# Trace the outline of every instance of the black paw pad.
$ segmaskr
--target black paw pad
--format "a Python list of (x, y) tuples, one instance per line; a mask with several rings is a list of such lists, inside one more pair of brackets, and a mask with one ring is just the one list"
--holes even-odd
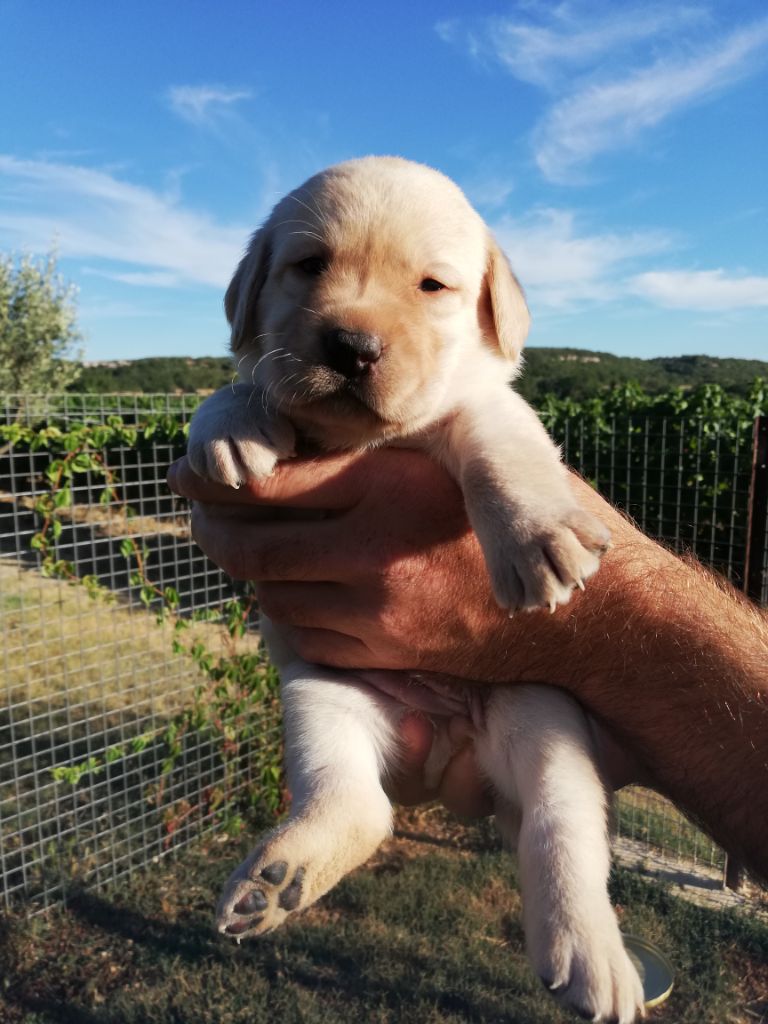
[(291, 883), (283, 890), (279, 897), (278, 902), (279, 906), (286, 911), (290, 911), (296, 909), (301, 899), (303, 878), (305, 874), (305, 870), (303, 867), (298, 869)]
[(286, 876), (288, 868), (288, 861), (278, 861), (266, 866), (261, 872), (261, 877), (274, 886), (282, 883)]
[(242, 915), (251, 915), (266, 910), (269, 902), (263, 892), (255, 890), (246, 895), (235, 905), (234, 909), (235, 913)]

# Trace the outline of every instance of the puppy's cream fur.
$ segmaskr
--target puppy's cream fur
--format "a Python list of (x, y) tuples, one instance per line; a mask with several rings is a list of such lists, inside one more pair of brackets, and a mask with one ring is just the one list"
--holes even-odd
[[(224, 299), (241, 383), (217, 393), (203, 404), (191, 424), (189, 457), (197, 473), (235, 487), (248, 477), (262, 478), (301, 444), (332, 450), (399, 442), (424, 447), (446, 466), (462, 488), (470, 520), (482, 546), (497, 599), (509, 611), (561, 605), (596, 569), (609, 539), (602, 525), (575, 504), (558, 454), (535, 414), (509, 387), (528, 330), (528, 314), (521, 288), (487, 228), (455, 184), (431, 169), (394, 158), (368, 158), (331, 167), (282, 200), (253, 238)], [(508, 845), (518, 850), (527, 942), (534, 968), (558, 997), (596, 1020), (632, 1021), (643, 1012), (642, 986), (624, 948), (606, 890), (609, 865), (605, 792), (594, 762), (587, 720), (577, 704), (559, 690), (512, 685), (490, 691), (475, 722), (476, 754), (496, 793), (497, 822)], [(391, 812), (380, 779), (397, 761), (396, 728), (405, 706), (391, 694), (407, 692), (394, 674), (337, 671), (303, 663), (274, 625), (264, 622), (265, 634), (281, 674), (285, 719), (287, 771), (293, 799), (290, 819), (267, 835), (228, 881), (217, 912), (220, 930), (236, 937), (267, 932), (329, 890), (344, 873), (364, 862), (390, 830)], [(339, 332), (363, 354), (340, 363), (336, 349)], [(447, 751), (437, 742), (429, 767), (439, 773)]]

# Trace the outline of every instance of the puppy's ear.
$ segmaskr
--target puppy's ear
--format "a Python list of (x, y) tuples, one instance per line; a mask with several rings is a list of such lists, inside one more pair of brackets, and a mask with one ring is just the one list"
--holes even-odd
[(488, 252), (485, 281), (481, 303), (486, 322), (483, 326), (495, 339), (503, 355), (513, 362), (518, 360), (530, 326), (530, 316), (522, 288), (514, 274), (506, 257), (490, 234), (488, 240)]
[(266, 228), (261, 228), (252, 236), (246, 253), (240, 262), (225, 294), (224, 305), (227, 319), (231, 326), (231, 346), (233, 351), (237, 351), (244, 343), (253, 339), (258, 332), (255, 313), (259, 294), (265, 282), (269, 268), (270, 254)]

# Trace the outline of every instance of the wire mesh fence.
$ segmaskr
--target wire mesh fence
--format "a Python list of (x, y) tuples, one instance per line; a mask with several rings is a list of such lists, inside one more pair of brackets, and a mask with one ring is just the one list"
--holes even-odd
[(583, 420), (565, 422), (560, 436), (566, 461), (593, 482), (597, 489), (613, 503), (625, 510), (645, 533), (664, 542), (678, 552), (690, 552), (720, 572), (740, 589), (744, 586), (749, 520), (749, 504), (753, 457), (754, 421), (735, 420), (728, 423), (709, 424), (701, 418), (641, 415), (621, 417), (613, 416), (600, 427)]
[[(172, 586), (178, 595), (179, 613), (192, 623), (186, 647), (229, 656), (256, 648), (255, 632), (235, 642), (220, 625), (221, 610), (233, 596), (232, 583), (207, 561), (190, 539), (187, 511), (164, 486), (167, 467), (183, 450), (183, 439), (172, 444), (157, 440), (112, 445), (101, 454), (118, 484), (108, 501), (103, 501), (104, 479), (87, 471), (74, 476), (58, 513), (60, 531), (55, 540), (54, 565), (69, 567), (65, 574), (45, 570), (41, 549), (34, 546), (43, 515), (37, 503), (52, 483), (48, 469), (61, 452), (25, 443), (0, 446), (0, 657), (4, 695), (0, 719), (0, 870), (6, 904), (21, 895), (42, 907), (60, 898), (64, 887), (74, 881), (95, 884), (114, 879), (221, 823), (221, 808), (273, 764), (279, 750), (279, 725), (274, 701), (257, 710), (251, 738), (240, 748), (235, 778), (231, 759), (221, 757), (221, 737), (204, 728), (186, 728), (179, 740), (180, 713), (199, 702), (211, 682), (197, 658), (173, 649), (179, 644), (172, 621), (157, 621), (157, 608), (142, 599), (142, 585), (125, 550), (140, 551), (148, 574), (159, 591)], [(171, 411), (183, 424), (197, 402), (160, 396), (142, 400), (66, 395), (62, 399), (4, 402), (5, 423), (42, 423), (62, 432), (61, 447), (66, 448), (72, 427), (116, 417), (133, 425)], [(90, 582), (90, 587), (72, 583), (73, 575)], [(169, 758), (172, 743), (180, 748)]]
[[(279, 712), (273, 688), (230, 698), (226, 687), (240, 685), (215, 667), (257, 655), (254, 622), (238, 640), (221, 626), (235, 589), (191, 542), (186, 508), (165, 487), (166, 468), (184, 449), (184, 427), (199, 401), (195, 396), (66, 395), (44, 398), (0, 397), (0, 426), (7, 428), (0, 443), (0, 628), (3, 704), (0, 714), (0, 869), (6, 906), (21, 897), (37, 907), (56, 902), (72, 881), (100, 886), (215, 828), (266, 779), (273, 785), (280, 759)], [(715, 425), (676, 417), (626, 416), (599, 423), (570, 418), (552, 427), (568, 461), (647, 531), (679, 550), (690, 550), (766, 603), (768, 510), (755, 499), (756, 429), (752, 421)], [(722, 869), (724, 854), (659, 796), (635, 789), (621, 795), (616, 816), (618, 834), (671, 857)], [(174, 615), (162, 616), (157, 595), (174, 594)], [(201, 704), (213, 691), (220, 704), (207, 718)], [(224, 691), (231, 723), (216, 722)], [(183, 646), (178, 641), (179, 619), (188, 626)], [(48, 541), (37, 539), (56, 520)], [(94, 451), (86, 460), (85, 435)]]

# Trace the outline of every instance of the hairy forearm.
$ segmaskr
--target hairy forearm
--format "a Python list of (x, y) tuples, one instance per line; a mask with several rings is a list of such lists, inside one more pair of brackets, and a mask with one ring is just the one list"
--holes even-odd
[[(537, 621), (528, 638), (529, 656), (523, 659), (525, 677), (547, 680), (568, 689), (644, 762), (651, 785), (668, 795), (728, 849), (764, 877), (768, 877), (768, 617), (693, 561), (676, 557), (645, 538), (615, 514), (610, 524), (617, 542), (604, 561), (599, 581), (548, 622)], [(520, 679), (520, 652), (514, 658), (515, 678)]]

